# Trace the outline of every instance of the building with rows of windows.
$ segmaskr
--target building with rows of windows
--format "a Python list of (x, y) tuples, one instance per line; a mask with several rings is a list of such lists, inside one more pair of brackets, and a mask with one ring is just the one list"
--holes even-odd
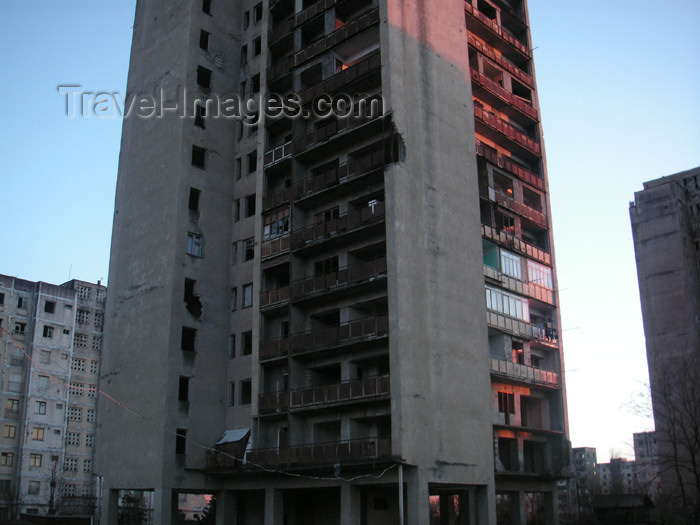
[(106, 293), (105, 286), (75, 280), (59, 285), (24, 280), (0, 274), (0, 366), (2, 371), (0, 395), (0, 519), (12, 518), (22, 514), (92, 515), (96, 511), (97, 479), (93, 474), (95, 442), (96, 408)]
[[(128, 91), (146, 96), (160, 87), (167, 105), (181, 110), (125, 120), (116, 195), (105, 336), (104, 389), (140, 415), (106, 402), (100, 408), (98, 471), (105, 476), (104, 520), (112, 525), (136, 498), (158, 523), (174, 522), (189, 494), (215, 495), (217, 523), (316, 524), (411, 524), (556, 522), (557, 481), (567, 473), (569, 449), (560, 324), (547, 178), (526, 0), (158, 0), (137, 2)], [(249, 119), (236, 118), (235, 101), (257, 98), (272, 103), (239, 111)]]

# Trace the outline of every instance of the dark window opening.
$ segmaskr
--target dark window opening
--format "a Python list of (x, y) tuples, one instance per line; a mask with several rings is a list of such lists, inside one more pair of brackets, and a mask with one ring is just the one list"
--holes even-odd
[(178, 401), (189, 401), (189, 378), (184, 376), (180, 376), (179, 380), (178, 393)]
[(289, 337), (290, 329), (289, 331), (290, 325), (289, 321), (282, 321), (280, 325), (280, 336), (281, 338), (285, 338)]
[(255, 244), (254, 242), (254, 238), (249, 238), (244, 241), (244, 261), (248, 261), (254, 259), (254, 248)]
[(186, 446), (187, 438), (186, 440), (187, 430), (179, 428), (176, 431), (176, 439), (175, 448), (176, 448), (175, 452), (180, 455), (186, 453)]
[(211, 34), (206, 31), (202, 30), (200, 30), (200, 34), (199, 45), (202, 50), (207, 51), (209, 46), (209, 41), (210, 35)]
[(181, 344), (181, 349), (184, 351), (194, 352), (195, 350), (196, 329), (189, 327), (182, 327)]
[(240, 220), (240, 214), (241, 204), (239, 199), (236, 199), (234, 202), (233, 221), (236, 222)]
[(195, 114), (194, 125), (203, 129), (205, 129), (206, 110), (206, 106), (202, 104), (196, 104), (195, 107)]
[(339, 263), (338, 256), (336, 256), (320, 261), (314, 262), (314, 275), (317, 277), (323, 276), (329, 274), (338, 272), (339, 267)]
[(229, 384), (229, 406), (235, 406), (235, 389), (236, 385), (234, 381)]
[(201, 169), (205, 169), (206, 165), (206, 149), (195, 145), (192, 145), (192, 158), (191, 162), (193, 166)]
[(199, 210), (199, 202), (201, 191), (195, 188), (190, 188), (188, 203), (188, 207), (190, 211), (195, 211), (195, 212)]
[(248, 355), (252, 354), (252, 345), (253, 347), (252, 338), (252, 331), (246, 331), (241, 334), (241, 355)]
[(0, 305), (4, 305), (5, 294), (4, 293), (0, 293)]
[(250, 217), (254, 215), (256, 211), (256, 197), (254, 193), (245, 197), (246, 208), (245, 213), (245, 217)]
[(210, 89), (211, 83), (212, 71), (208, 69), (198, 65), (197, 72), (197, 84), (203, 88)]
[[(45, 301), (44, 306), (44, 312), (47, 313), (55, 313), (55, 309), (56, 303), (53, 301)], [(1, 305), (3, 301), (0, 301)]]
[(202, 303), (198, 295), (196, 295), (194, 289), (196, 280), (185, 278), (184, 299), (188, 312), (195, 317), (199, 318), (202, 314)]
[(262, 20), (263, 14), (263, 8), (262, 3), (259, 3), (255, 5), (254, 10), (254, 22), (256, 23)]
[(253, 151), (247, 155), (247, 159), (248, 169), (247, 173), (249, 175), (253, 173), (257, 170), (257, 151)]
[[(240, 60), (241, 66), (246, 66), (248, 62), (248, 49), (247, 45), (243, 45), (241, 48)], [(244, 87), (243, 87), (241, 95), (245, 95), (245, 87)], [(241, 85), (245, 86), (245, 81)]]
[(235, 358), (236, 337), (234, 333), (230, 335), (229, 348), (229, 358), (231, 359)]
[(53, 332), (54, 328), (49, 326), (44, 326), (43, 329), (43, 337), (48, 338), (52, 338), (53, 336)]
[(247, 405), (251, 403), (252, 397), (252, 385), (251, 380), (245, 380), (240, 382), (240, 404)]
[(525, 364), (525, 357), (523, 344), (518, 342), (512, 342), (512, 359), (513, 363), (518, 364)]
[(511, 216), (498, 212), (496, 212), (496, 226), (499, 231), (512, 235), (515, 235), (516, 231), (515, 226), (515, 219)]
[(526, 188), (523, 188), (523, 201), (525, 205), (538, 211), (542, 212), (542, 207), (540, 195)]
[(339, 217), (339, 207), (334, 207), (321, 212), (315, 214), (315, 223), (318, 224), (340, 218)]
[(207, 14), (211, 14), (211, 6), (212, 0), (203, 0), (202, 9), (203, 12)]
[[(260, 91), (260, 74), (257, 74), (252, 77), (252, 93), (259, 93)], [(256, 120), (257, 122), (257, 117)]]
[(478, 0), (477, 6), (478, 10), (492, 20), (495, 21), (497, 20), (497, 12), (496, 8), (489, 3), (483, 0)]
[(245, 11), (243, 17), (243, 28), (244, 30), (248, 28), (250, 25), (250, 13), (249, 11)]
[(262, 46), (262, 44), (261, 37), (257, 37), (253, 42), (253, 56), (257, 56), (261, 54)]
[(532, 94), (531, 90), (521, 83), (514, 79), (511, 79), (512, 92), (514, 95), (528, 103), (532, 103)]

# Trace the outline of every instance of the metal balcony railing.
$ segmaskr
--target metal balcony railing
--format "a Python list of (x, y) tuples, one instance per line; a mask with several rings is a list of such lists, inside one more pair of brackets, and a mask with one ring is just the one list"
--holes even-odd
[(474, 109), (475, 118), (483, 123), (489, 128), (496, 131), (535, 156), (541, 157), (541, 149), (539, 144), (524, 133), (520, 131), (497, 116), (483, 109), (475, 104)]
[[(475, 20), (483, 27), (489, 30), (494, 35), (498, 37), (520, 53), (524, 58), (531, 58), (530, 51), (526, 45), (503, 29), (499, 24), (482, 13), (478, 9), (474, 9), (470, 3), (465, 2), (465, 11), (469, 17), (468, 20)], [(470, 29), (469, 25), (467, 29), (474, 30), (473, 25)]]
[(502, 206), (509, 209), (517, 214), (522, 216), (530, 220), (536, 224), (544, 228), (548, 227), (546, 216), (542, 212), (530, 207), (523, 203), (516, 200), (512, 197), (500, 191), (491, 188), (493, 191), (493, 195), (497, 203)]
[(503, 101), (504, 101), (524, 115), (528, 117), (534, 121), (538, 121), (537, 111), (529, 104), (505, 89), (497, 83), (476, 70), (472, 69), (471, 76), (474, 83), (482, 86)]
[(518, 319), (513, 318), (492, 310), (487, 310), (487, 321), (488, 325), (498, 330), (505, 331), (512, 334), (530, 339), (534, 339), (547, 344), (558, 344), (558, 330), (555, 328), (535, 325)]
[(482, 235), (487, 238), (509, 248), (524, 254), (531, 258), (539, 261), (547, 265), (551, 265), (551, 255), (545, 250), (530, 244), (518, 238), (487, 225), (482, 225)]
[(387, 262), (386, 257), (379, 257), (377, 259), (355, 263), (331, 272), (316, 276), (306, 278), (292, 283), (291, 292), (292, 299), (300, 299), (307, 296), (330, 291), (334, 289), (346, 287), (352, 285), (375, 280), (386, 276), (387, 270)]
[(477, 140), (476, 143), (476, 154), (485, 158), (493, 164), (508, 171), (522, 180), (532, 185), (541, 190), (544, 190), (544, 181), (542, 177), (524, 168), (501, 154), (486, 146)]
[(261, 292), (260, 297), (260, 308), (263, 308), (277, 304), (290, 300), (290, 286), (284, 286), (282, 287), (268, 290)]
[(278, 338), (260, 341), (259, 346), (259, 359), (262, 360), (272, 359), (286, 356), (289, 352), (289, 347), (290, 341), (289, 337), (285, 337), (281, 338)]
[(389, 395), (390, 381), (389, 375), (384, 375), (320, 386), (303, 388), (292, 390), (290, 408), (308, 407), (370, 398)]
[(341, 346), (380, 338), (388, 335), (389, 324), (387, 315), (376, 315), (329, 327), (323, 327), (292, 335), (290, 347), (292, 354), (297, 354), (319, 349), (326, 347)]
[(555, 387), (559, 385), (558, 376), (556, 372), (539, 369), (531, 366), (516, 363), (496, 358), (490, 358), (490, 364), (491, 372), (521, 380), (533, 383), (541, 384)]
[(293, 249), (303, 248), (306, 244), (318, 241), (323, 241), (338, 235), (358, 230), (372, 224), (378, 223), (384, 221), (385, 217), (385, 206), (384, 202), (377, 201), (372, 206), (368, 206), (361, 209), (352, 210), (338, 217), (304, 227), (303, 229), (294, 231), (292, 238), (292, 245)]
[(333, 75), (319, 83), (301, 92), (300, 97), (302, 104), (307, 104), (320, 94), (330, 94), (341, 89), (348, 84), (365, 76), (373, 72), (381, 70), (381, 58), (379, 52), (375, 52), (349, 67)]
[(274, 148), (266, 152), (264, 158), (264, 167), (268, 167), (273, 164), (287, 158), (290, 158), (293, 152), (293, 141), (289, 141), (279, 146)]

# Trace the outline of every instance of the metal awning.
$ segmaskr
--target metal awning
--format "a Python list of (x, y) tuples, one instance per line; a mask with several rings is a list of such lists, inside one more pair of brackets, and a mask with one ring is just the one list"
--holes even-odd
[(239, 429), (231, 430), (226, 430), (216, 445), (220, 445), (222, 444), (240, 442), (249, 437), (250, 433), (250, 428), (243, 428)]

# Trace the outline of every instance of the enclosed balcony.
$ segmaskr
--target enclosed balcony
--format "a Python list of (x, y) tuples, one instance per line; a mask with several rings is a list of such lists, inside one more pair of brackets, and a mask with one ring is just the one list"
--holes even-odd
[(266, 152), (264, 158), (264, 166), (266, 169), (271, 166), (286, 160), (290, 160), (293, 153), (293, 142), (290, 140), (279, 146), (271, 149)]
[(510, 234), (504, 232), (485, 224), (482, 224), (482, 236), (504, 246), (524, 254), (533, 259), (541, 262), (547, 265), (551, 265), (551, 255), (546, 251), (522, 240)]
[(553, 388), (559, 388), (558, 373), (552, 371), (544, 370), (530, 366), (492, 357), (490, 360), (490, 367), (492, 375), (512, 380), (521, 383), (541, 385)]
[(290, 392), (291, 398), (290, 409), (298, 410), (324, 407), (331, 405), (336, 406), (342, 404), (364, 401), (389, 398), (390, 380), (388, 374), (383, 376), (371, 377), (341, 382), (340, 383), (296, 389)]
[(292, 354), (298, 356), (325, 351), (333, 348), (348, 347), (359, 347), (363, 345), (379, 342), (388, 338), (389, 329), (388, 316), (384, 314), (371, 316), (332, 326), (322, 326), (305, 332), (292, 335), (290, 349)]

